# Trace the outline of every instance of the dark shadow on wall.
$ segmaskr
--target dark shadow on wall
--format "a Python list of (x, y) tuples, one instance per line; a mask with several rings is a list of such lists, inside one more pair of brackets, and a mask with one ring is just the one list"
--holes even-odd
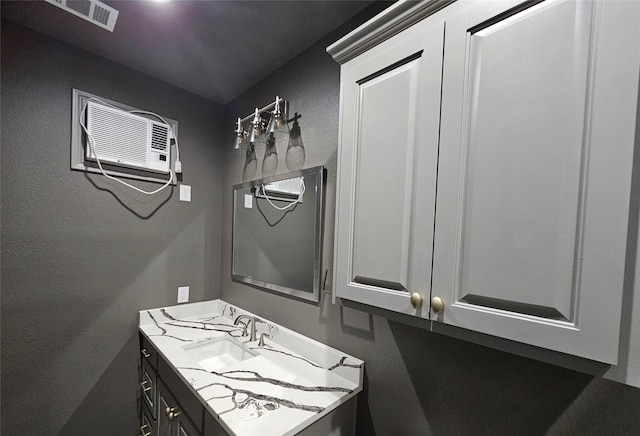
[(365, 312), (351, 309), (347, 306), (344, 305), (339, 307), (341, 331), (345, 334), (368, 341), (373, 342), (375, 341), (375, 332), (373, 316), (372, 314)]
[(555, 436), (560, 435), (566, 436), (581, 435), (607, 435), (634, 436), (640, 434), (640, 389), (596, 377), (574, 402), (556, 422), (553, 427), (546, 434)]
[[(85, 173), (83, 177), (88, 181), (99, 191), (107, 192), (127, 210), (137, 217), (144, 220), (148, 220), (166, 204), (171, 200), (175, 185), (168, 186), (164, 191), (154, 195), (140, 194), (130, 188), (125, 187), (113, 181), (104, 180), (104, 176), (95, 174)], [(98, 186), (105, 183), (110, 183), (114, 186)], [(156, 189), (155, 187), (147, 190), (152, 191)], [(120, 192), (115, 191), (120, 190)]]
[[(138, 335), (134, 332), (93, 387), (58, 434), (58, 436), (90, 435), (97, 436), (131, 435), (136, 434), (138, 427), (138, 420), (139, 400), (137, 395), (139, 354)], [(129, 390), (122, 392), (123, 376), (126, 380), (126, 384), (133, 387)]]
[(363, 388), (362, 393), (358, 394), (356, 424), (356, 435), (363, 436), (376, 436), (376, 433), (369, 405), (368, 393), (369, 391), (369, 381), (365, 362), (365, 371), (363, 379)]
[(545, 435), (562, 414), (570, 407), (593, 380), (593, 376), (587, 375), (449, 337), (424, 331), (391, 320), (389, 324), (424, 415), (434, 435)]

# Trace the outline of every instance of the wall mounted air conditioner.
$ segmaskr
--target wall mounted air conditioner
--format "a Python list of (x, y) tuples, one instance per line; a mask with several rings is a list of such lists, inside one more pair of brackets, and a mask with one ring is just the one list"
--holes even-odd
[[(87, 130), (93, 139), (94, 149), (101, 163), (108, 163), (114, 165), (136, 168), (157, 172), (169, 173), (170, 167), (170, 126), (141, 116), (90, 101), (87, 104)], [(86, 158), (90, 160), (97, 160), (87, 139), (86, 150)]]

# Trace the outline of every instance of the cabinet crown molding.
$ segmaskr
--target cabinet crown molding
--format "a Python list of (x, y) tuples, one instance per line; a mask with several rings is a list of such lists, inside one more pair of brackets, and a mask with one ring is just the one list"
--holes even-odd
[(326, 50), (336, 62), (342, 64), (350, 60), (376, 45), (400, 32), (450, 4), (456, 0), (425, 0), (419, 1), (401, 0), (331, 45)]

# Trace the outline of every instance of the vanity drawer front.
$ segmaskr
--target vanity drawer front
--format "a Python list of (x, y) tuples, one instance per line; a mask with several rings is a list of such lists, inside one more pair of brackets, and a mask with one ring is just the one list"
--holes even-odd
[(143, 334), (140, 334), (140, 347), (141, 357), (142, 361), (148, 362), (151, 366), (153, 368), (157, 370), (158, 366), (158, 353), (154, 346), (150, 342)]
[(155, 419), (151, 416), (151, 412), (144, 406), (142, 406), (141, 421), (140, 431), (139, 436), (156, 436), (155, 429)]
[(155, 405), (156, 407), (156, 373), (146, 360), (142, 360), (140, 382), (141, 395), (144, 402), (152, 412), (154, 418), (157, 416), (156, 410)]
[(190, 390), (185, 382), (181, 380), (172, 367), (162, 357), (158, 357), (158, 375), (163, 382), (171, 392), (179, 404), (184, 413), (189, 416), (199, 431), (202, 431), (203, 425), (203, 406)]

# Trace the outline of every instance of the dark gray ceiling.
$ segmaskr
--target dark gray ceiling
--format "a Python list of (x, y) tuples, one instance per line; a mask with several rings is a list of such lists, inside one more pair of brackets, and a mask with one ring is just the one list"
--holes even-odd
[(368, 6), (373, 1), (213, 1), (176, 0), (164, 4), (148, 1), (104, 1), (119, 11), (118, 19), (113, 33), (108, 31), (43, 1), (6, 1), (2, 0), (2, 17), (114, 61), (221, 104), (225, 104)]

